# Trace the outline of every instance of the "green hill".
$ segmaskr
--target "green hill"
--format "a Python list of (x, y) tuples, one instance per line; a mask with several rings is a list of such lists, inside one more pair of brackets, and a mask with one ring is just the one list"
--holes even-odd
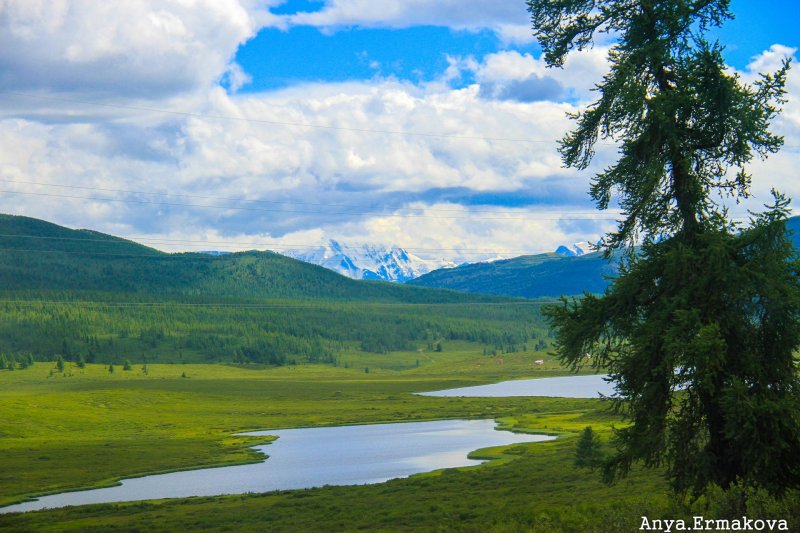
[(602, 292), (607, 285), (609, 276), (613, 276), (615, 272), (615, 265), (604, 259), (599, 252), (576, 257), (566, 257), (552, 253), (548, 253), (492, 262), (471, 264), (452, 269), (445, 269), (434, 271), (407, 283), (412, 285), (452, 289), (466, 292), (531, 298), (546, 297), (554, 297), (564, 294), (579, 294), (585, 291), (592, 292)]
[[(249, 252), (214, 256), (200, 253), (168, 254), (133, 242), (88, 230), (73, 230), (27, 217), (0, 215), (0, 367), (3, 360), (53, 360), (59, 355), (76, 362), (209, 362), (216, 361), (278, 365), (294, 363), (348, 364), (348, 360), (363, 360), (363, 353), (379, 354), (370, 367), (412, 368), (420, 364), (419, 349), (453, 341), (478, 343), (500, 352), (543, 344), (547, 329), (536, 311), (540, 303), (390, 283), (352, 280), (324, 268), (268, 252)], [(408, 351), (404, 357), (384, 357), (388, 352)]]
[(466, 296), (455, 292), (425, 289), (381, 282), (368, 282), (352, 280), (326, 269), (270, 252), (243, 252), (216, 256), (200, 253), (165, 253), (127, 240), (88, 230), (74, 230), (29, 217), (0, 215), (0, 287), (7, 292), (77, 291), (188, 298), (259, 299), (304, 299), (394, 301), (416, 303), (492, 301), (486, 298)]

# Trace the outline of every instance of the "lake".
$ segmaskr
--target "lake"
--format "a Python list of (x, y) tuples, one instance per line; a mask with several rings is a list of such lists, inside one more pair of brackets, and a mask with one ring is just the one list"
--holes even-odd
[(600, 395), (609, 396), (614, 394), (613, 384), (605, 381), (606, 375), (584, 375), (580, 376), (571, 376), (508, 381), (492, 384), (451, 389), (421, 393), (419, 395), (445, 397), (492, 397), (535, 396), (581, 398), (596, 398)]
[(270, 457), (261, 463), (185, 471), (123, 480), (119, 486), (51, 495), (33, 501), (0, 508), (0, 513), (34, 510), (84, 504), (231, 494), (316, 487), (326, 485), (344, 485), (378, 483), (388, 480), (443, 468), (461, 467), (482, 463), (466, 458), (470, 452), (482, 448), (520, 443), (553, 440), (551, 436), (513, 433), (495, 430), (495, 420), (445, 420), (440, 421), (276, 430), (253, 432), (245, 435), (277, 435), (279, 439), (270, 444), (254, 447)]

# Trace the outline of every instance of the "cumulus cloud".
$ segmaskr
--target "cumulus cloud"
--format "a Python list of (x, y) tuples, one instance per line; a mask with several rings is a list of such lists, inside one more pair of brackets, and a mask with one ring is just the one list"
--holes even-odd
[(0, 3), (0, 89), (76, 92), (119, 97), (162, 97), (211, 86), (227, 71), (232, 73), (232, 80), (241, 79), (232, 61), (238, 46), (253, 36), (261, 26), (279, 23), (268, 11), (270, 1), (240, 0), (143, 0), (135, 2), (98, 2), (91, 0), (6, 0)]
[[(546, 251), (562, 243), (596, 238), (612, 226), (606, 213), (593, 214), (586, 192), (593, 169), (580, 173), (562, 168), (555, 143), (572, 125), (566, 115), (592, 99), (591, 87), (607, 68), (603, 47), (570, 56), (563, 70), (547, 69), (540, 58), (510, 50), (476, 58), (453, 58), (438, 81), (421, 84), (378, 78), (363, 82), (309, 84), (266, 93), (236, 93), (249, 77), (232, 62), (238, 46), (264, 25), (313, 24), (323, 28), (350, 25), (397, 26), (426, 23), (441, 15), (444, 24), (467, 29), (472, 19), (497, 29), (517, 18), (518, 3), (472, 2), (370, 2), (359, 15), (359, 2), (330, 1), (317, 15), (270, 16), (268, 2), (221, 0), (121, 2), (0, 0), (0, 89), (6, 90), (0, 109), (0, 211), (33, 216), (76, 227), (88, 227), (120, 235), (156, 239), (152, 244), (165, 249), (247, 249), (275, 241), (284, 246), (312, 243), (330, 237), (352, 242), (384, 242), (425, 249)], [(779, 179), (790, 184), (786, 192), (800, 196), (793, 173), (800, 164), (798, 152), (787, 151), (753, 167), (756, 193)], [(799, 82), (793, 70), (785, 114), (775, 123), (790, 144), (800, 144)], [(614, 160), (614, 148), (600, 145), (594, 171)], [(782, 50), (774, 49), (754, 61), (753, 70), (771, 66)], [(475, 84), (452, 90), (451, 79), (475, 79)]]
[(486, 55), (480, 63), (474, 62), (464, 67), (473, 72), (485, 96), (523, 101), (547, 100), (556, 101), (567, 99), (580, 102), (586, 102), (596, 97), (592, 90), (594, 86), (608, 69), (607, 55), (608, 48), (599, 46), (583, 52), (570, 54), (562, 68), (548, 68), (541, 57), (537, 58), (530, 54), (511, 50)]
[[(176, 227), (218, 231), (232, 235), (268, 235), (275, 238), (324, 227), (330, 235), (351, 238), (359, 227), (362, 234), (394, 242), (388, 230), (398, 226), (383, 219), (390, 215), (415, 226), (404, 234), (426, 234), (418, 229), (428, 224), (430, 240), (444, 235), (443, 227), (478, 225), (468, 215), (445, 218), (447, 226), (425, 214), (425, 206), (436, 205), (453, 190), (465, 191), (461, 196), (526, 191), (531, 200), (518, 210), (519, 216), (538, 212), (533, 204), (586, 206), (586, 181), (561, 168), (554, 141), (570, 126), (564, 112), (575, 109), (570, 104), (485, 100), (478, 85), (459, 90), (426, 88), (395, 81), (308, 85), (265, 94), (232, 95), (217, 87), (187, 116), (154, 113), (141, 115), (125, 109), (103, 109), (117, 117), (47, 123), (29, 117), (0, 120), (0, 157), (4, 162), (2, 180), (59, 184), (67, 187), (35, 187), (28, 184), (13, 184), (6, 189), (45, 195), (0, 194), (0, 210), (29, 214), (69, 224), (119, 231), (126, 235), (172, 233)], [(69, 114), (70, 104), (62, 102), (60, 112)], [(150, 195), (120, 190), (162, 193)], [(557, 219), (543, 222), (557, 227)]]

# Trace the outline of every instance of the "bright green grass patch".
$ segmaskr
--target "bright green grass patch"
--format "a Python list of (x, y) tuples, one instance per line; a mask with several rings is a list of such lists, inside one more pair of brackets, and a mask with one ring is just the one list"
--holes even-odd
[[(5, 504), (38, 494), (110, 484), (121, 478), (155, 472), (259, 460), (260, 456), (249, 447), (265, 439), (233, 436), (238, 432), (255, 429), (455, 418), (498, 418), (552, 410), (581, 411), (595, 405), (589, 400), (441, 398), (420, 397), (410, 393), (486, 382), (520, 375), (526, 368), (529, 375), (548, 371), (530, 366), (534, 354), (507, 354), (503, 362), (482, 355), (477, 347), (464, 344), (449, 346), (421, 367), (403, 372), (373, 365), (368, 374), (361, 369), (313, 365), (267, 368), (239, 367), (228, 365), (148, 365), (146, 375), (140, 364), (125, 372), (118, 366), (112, 374), (105, 365), (88, 365), (83, 369), (69, 363), (64, 373), (51, 372), (52, 364), (38, 363), (28, 369), (0, 372), (0, 436), (3, 442), (0, 457), (0, 504)], [(374, 356), (352, 353), (353, 358)]]

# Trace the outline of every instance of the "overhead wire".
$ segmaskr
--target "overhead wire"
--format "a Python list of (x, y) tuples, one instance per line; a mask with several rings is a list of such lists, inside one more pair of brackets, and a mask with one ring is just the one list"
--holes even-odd
[(507, 137), (495, 137), (475, 135), (447, 134), (429, 132), (407, 131), (330, 125), (326, 124), (261, 119), (228, 115), (220, 115), (174, 110), (144, 106), (110, 103), (35, 94), (13, 91), (2, 91), (6, 94), (28, 98), (125, 110), (139, 111), (199, 118), (253, 123), (257, 124), (307, 128), (388, 135), (465, 140), (472, 140), (531, 143), (552, 143), (557, 141), (542, 139), (519, 138)]
[[(292, 200), (276, 200), (250, 199), (239, 197), (232, 197), (151, 191), (146, 191), (85, 186), (47, 182), (4, 179), (0, 178), (0, 183), (17, 184), (72, 189), (130, 194), (175, 197), (225, 201), (286, 205), (296, 205), (326, 207), (335, 207), (361, 209), (387, 210), (391, 209), (398, 210), (402, 209), (418, 211), (449, 212), (463, 212), (463, 209), (451, 209), (389, 205), (372, 208), (363, 204), (347, 204), (312, 202), (303, 202)], [(471, 212), (496, 212), (496, 209), (470, 209)], [(568, 212), (571, 213), (596, 213), (597, 210), (580, 212)]]
[(7, 190), (0, 190), (0, 194), (8, 194), (85, 200), (105, 202), (176, 207), (186, 207), (254, 212), (289, 214), (307, 214), (319, 216), (365, 215), (377, 215), (389, 218), (459, 219), (482, 220), (542, 220), (547, 221), (570, 220), (616, 220), (616, 218), (603, 217), (596, 213), (585, 212), (587, 216), (577, 217), (554, 216), (548, 217), (533, 216), (517, 217), (513, 216), (479, 217), (466, 215), (462, 216), (442, 216), (423, 214), (379, 213), (372, 211), (332, 211), (292, 210), (273, 209), (241, 206), (216, 205), (158, 201), (126, 198), (126, 199), (91, 196), (84, 196), (26, 191)]
[[(54, 305), (61, 304), (73, 306), (100, 307), (179, 307), (216, 308), (234, 308), (261, 309), (278, 308), (319, 309), (354, 302), (333, 300), (298, 302), (271, 302), (259, 303), (237, 302), (232, 303), (214, 302), (190, 302), (168, 301), (144, 302), (126, 302), (75, 300), (6, 300), (0, 299), (0, 305), (18, 305), (23, 306)], [(538, 305), (552, 300), (543, 298), (535, 299), (518, 299), (501, 302), (468, 301), (464, 302), (373, 302), (357, 301), (358, 305), (374, 307), (448, 306), (480, 305), (485, 306), (511, 306)], [(484, 297), (490, 297), (493, 295), (478, 295)]]
[[(209, 119), (252, 123), (257, 124), (317, 129), (379, 134), (386, 135), (411, 136), (433, 138), (511, 142), (546, 144), (555, 144), (561, 142), (556, 139), (541, 139), (472, 135), (450, 134), (401, 130), (392, 130), (372, 128), (365, 128), (293, 121), (260, 119), (251, 117), (217, 114), (213, 114), (174, 110), (155, 107), (94, 101), (88, 100), (5, 90), (1, 93), (26, 98), (124, 110), (137, 111)], [(595, 144), (605, 146), (617, 146), (614, 142), (596, 142)], [(786, 144), (781, 148), (800, 149), (800, 145)]]
[[(167, 245), (187, 245), (199, 247), (208, 247), (213, 245), (267, 247), (290, 250), (297, 249), (306, 249), (323, 246), (322, 243), (311, 244), (254, 242), (217, 241), (182, 239), (168, 239), (145, 237), (116, 237), (121, 240), (84, 238), (80, 237), (61, 237), (19, 234), (0, 234), (0, 238), (15, 238), (44, 240), (89, 242), (122, 245), (133, 243), (143, 243)], [(405, 251), (428, 252), (449, 251), (463, 253), (463, 252), (478, 254), (494, 253), (498, 254), (513, 253), (525, 254), (544, 253), (540, 251), (524, 250), (500, 250), (492, 248), (437, 248), (407, 247), (398, 245), (397, 247)], [(340, 244), (341, 248), (349, 250), (359, 250), (360, 246)]]

